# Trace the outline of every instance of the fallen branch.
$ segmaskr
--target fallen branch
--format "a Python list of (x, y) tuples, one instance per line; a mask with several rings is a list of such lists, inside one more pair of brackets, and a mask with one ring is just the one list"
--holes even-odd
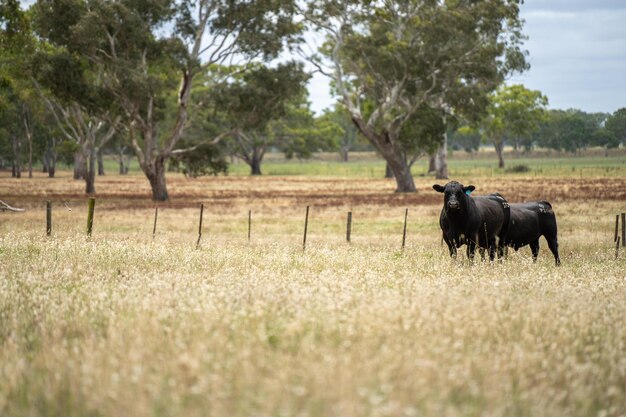
[(4, 211), (6, 210), (16, 212), (21, 212), (25, 211), (25, 209), (19, 208), (15, 208), (11, 206), (4, 202), (5, 201), (0, 200), (0, 211)]

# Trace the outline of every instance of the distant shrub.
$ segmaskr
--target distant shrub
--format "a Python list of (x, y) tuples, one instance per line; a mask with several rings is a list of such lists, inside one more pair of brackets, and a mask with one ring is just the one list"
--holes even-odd
[(227, 174), (228, 170), (228, 164), (217, 146), (208, 144), (202, 144), (192, 152), (185, 153), (178, 155), (170, 160), (171, 167), (178, 169), (182, 168), (183, 174), (187, 177), (195, 178), (200, 176), (211, 175), (217, 176), (219, 173)]
[(525, 173), (530, 171), (530, 168), (526, 165), (522, 164), (518, 164), (510, 167), (505, 170), (505, 172), (510, 173)]

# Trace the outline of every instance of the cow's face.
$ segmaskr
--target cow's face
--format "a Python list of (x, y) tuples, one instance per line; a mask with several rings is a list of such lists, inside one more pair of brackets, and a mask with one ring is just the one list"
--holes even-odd
[(456, 181), (452, 181), (443, 186), (437, 184), (433, 185), (433, 189), (437, 192), (444, 193), (444, 207), (448, 210), (460, 210), (467, 195), (476, 189), (472, 184), (466, 187)]

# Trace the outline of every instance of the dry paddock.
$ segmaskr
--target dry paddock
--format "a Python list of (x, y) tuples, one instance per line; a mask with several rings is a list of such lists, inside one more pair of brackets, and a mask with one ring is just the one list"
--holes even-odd
[[(147, 181), (140, 176), (98, 178), (93, 236), (85, 237), (87, 203), (81, 187), (63, 172), (56, 180), (0, 178), (0, 199), (27, 210), (22, 213), (0, 213), (0, 415), (132, 416), (539, 416), (625, 416), (626, 407), (626, 252), (616, 259), (613, 239), (615, 214), (626, 211), (626, 179), (464, 178), (477, 187), (477, 193), (499, 191), (511, 201), (548, 199), (557, 214), (563, 266), (556, 268), (543, 240), (539, 261), (533, 265), (527, 247), (511, 255), (505, 263), (469, 263), (463, 257), (452, 262), (441, 245), (437, 220), (442, 196), (431, 190), (432, 180), (417, 178), (418, 194), (397, 195), (392, 181), (294, 177), (169, 178), (170, 203), (159, 204), (157, 231), (152, 237), (155, 204), (150, 201)], [(45, 200), (53, 201), (53, 236), (45, 237)], [(305, 206), (311, 206), (307, 249), (301, 251)], [(353, 211), (353, 244), (345, 244), (346, 212)], [(400, 250), (405, 207), (409, 209), (407, 246)], [(203, 236), (197, 249), (199, 205), (205, 204)], [(253, 211), (251, 241), (247, 239), (249, 209)]]

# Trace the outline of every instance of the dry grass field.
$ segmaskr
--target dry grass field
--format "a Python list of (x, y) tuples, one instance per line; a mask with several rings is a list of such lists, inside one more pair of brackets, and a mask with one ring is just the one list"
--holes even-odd
[[(533, 265), (528, 247), (509, 254), (507, 262), (469, 264), (464, 255), (452, 261), (441, 243), (438, 216), (443, 197), (430, 189), (433, 179), (417, 178), (418, 194), (395, 195), (393, 181), (344, 177), (226, 177), (189, 180), (175, 174), (167, 177), (172, 203), (159, 205), (157, 230), (153, 239), (154, 203), (150, 202), (148, 183), (141, 175), (99, 177), (93, 236), (85, 236), (87, 199), (82, 195), (83, 184), (62, 171), (57, 178), (12, 179), (0, 174), (0, 199), (27, 210), (21, 213), (0, 212), (0, 416), (591, 416), (626, 416), (626, 252), (616, 260), (613, 236), (615, 214), (626, 211), (626, 177), (620, 176), (569, 178), (467, 176), (462, 182), (477, 185), (476, 193), (498, 191), (512, 201), (546, 198), (553, 204), (558, 219), (562, 266), (557, 268), (543, 238), (538, 262)], [(45, 200), (53, 201), (53, 236), (45, 237)], [(305, 206), (311, 206), (307, 251), (301, 250)], [(345, 243), (346, 211), (353, 211), (352, 244)], [(202, 241), (197, 249), (199, 203), (205, 203)], [(405, 207), (409, 209), (406, 249), (400, 250)], [(252, 210), (252, 234), (248, 242), (248, 210)]]

